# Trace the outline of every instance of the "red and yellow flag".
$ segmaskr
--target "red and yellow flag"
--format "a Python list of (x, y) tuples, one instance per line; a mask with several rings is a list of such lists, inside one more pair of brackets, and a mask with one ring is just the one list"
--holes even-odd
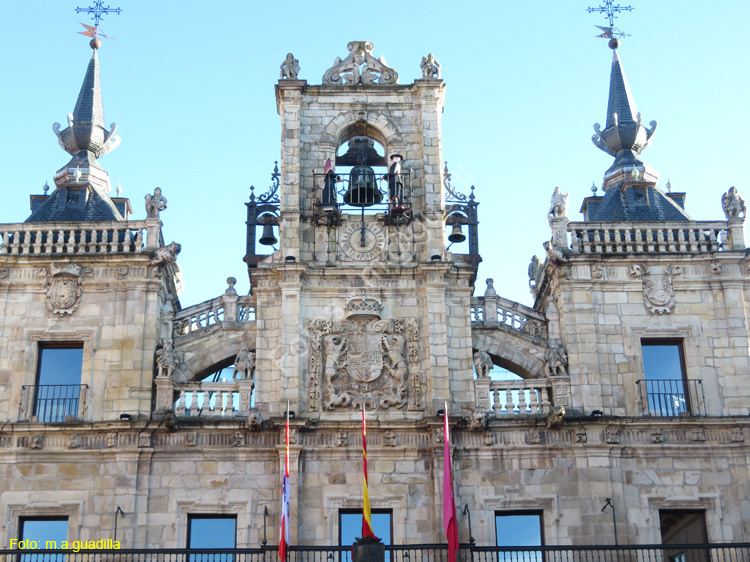
[(285, 434), (286, 447), (284, 472), (282, 480), (282, 500), (280, 530), (279, 549), (278, 553), (282, 561), (286, 560), (287, 550), (289, 543), (289, 475), (290, 459), (289, 448), (290, 440), (289, 417), (289, 405), (287, 408), (287, 414)]
[(366, 436), (366, 432), (365, 409), (363, 404), (362, 417), (362, 436), (363, 458), (363, 469), (364, 473), (363, 484), (363, 509), (362, 532), (362, 538), (369, 537), (377, 539), (372, 528), (372, 519), (368, 488), (368, 482)]
[(444, 463), (443, 486), (443, 521), (448, 543), (449, 562), (455, 562), (456, 558), (456, 552), (459, 547), (459, 543), (457, 527), (457, 516), (453, 488), (450, 449), (450, 438), (448, 408), (446, 403), (444, 412)]

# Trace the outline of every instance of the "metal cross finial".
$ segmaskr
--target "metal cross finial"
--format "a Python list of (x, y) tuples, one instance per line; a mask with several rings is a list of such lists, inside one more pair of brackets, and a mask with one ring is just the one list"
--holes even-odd
[(118, 14), (121, 12), (121, 8), (111, 8), (110, 6), (104, 7), (102, 5), (102, 0), (93, 0), (94, 5), (87, 8), (76, 7), (76, 13), (86, 13), (91, 14), (97, 28), (103, 15), (110, 13), (114, 13)]
[(613, 5), (613, 0), (604, 0), (604, 5), (596, 8), (591, 7), (587, 8), (588, 13), (598, 12), (604, 14), (608, 18), (610, 27), (614, 27), (614, 20), (619, 12), (626, 11), (631, 11), (634, 9), (630, 6), (625, 6)]

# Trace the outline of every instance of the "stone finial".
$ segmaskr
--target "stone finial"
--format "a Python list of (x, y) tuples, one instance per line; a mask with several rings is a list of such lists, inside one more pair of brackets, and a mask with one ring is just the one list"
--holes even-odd
[(299, 71), (300, 70), (299, 61), (295, 58), (291, 52), (289, 52), (280, 67), (280, 78), (283, 80), (297, 80)]
[(439, 62), (435, 59), (433, 54), (429, 53), (426, 57), (423, 57), (420, 66), (422, 73), (423, 78), (426, 79), (436, 78), (439, 79), (441, 78), (441, 67)]
[(498, 295), (497, 294), (494, 288), (494, 279), (490, 278), (489, 277), (486, 281), (487, 287), (484, 294), (484, 297), (495, 297)]
[(567, 202), (569, 194), (567, 193), (563, 194), (558, 186), (556, 187), (552, 195), (551, 200), (550, 208), (548, 212), (549, 217), (554, 218), (567, 217)]
[(236, 296), (237, 294), (236, 290), (235, 289), (235, 285), (237, 281), (236, 278), (232, 277), (228, 277), (226, 281), (228, 285), (227, 289), (226, 289), (224, 294), (228, 296)]
[(735, 219), (744, 219), (746, 216), (746, 207), (743, 199), (738, 194), (736, 187), (732, 186), (722, 197), (722, 205), (725, 215), (728, 220)]
[(145, 195), (145, 209), (147, 213), (147, 218), (153, 218), (158, 219), (161, 211), (165, 210), (167, 207), (167, 199), (162, 195), (162, 191), (160, 187), (156, 187), (153, 195), (149, 194)]
[(383, 55), (376, 60), (372, 54), (374, 45), (368, 41), (352, 41), (346, 46), (350, 53), (343, 61), (339, 56), (335, 60), (333, 66), (325, 72), (322, 81), (323, 85), (370, 85), (374, 84), (387, 85), (398, 83), (398, 73), (388, 66)]

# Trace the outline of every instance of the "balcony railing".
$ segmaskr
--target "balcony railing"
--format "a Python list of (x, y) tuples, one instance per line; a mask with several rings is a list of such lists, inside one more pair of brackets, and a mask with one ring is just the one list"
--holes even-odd
[(175, 391), (179, 393), (179, 397), (175, 404), (175, 413), (180, 416), (210, 416), (233, 417), (235, 413), (240, 411), (240, 392), (239, 383), (235, 382), (206, 382), (180, 383), (175, 385)]
[(647, 415), (662, 417), (697, 416), (706, 416), (705, 400), (701, 380), (690, 379), (685, 381), (677, 379), (649, 379), (637, 381), (642, 408)]
[(490, 391), (492, 399), (492, 407), (496, 416), (523, 415), (546, 413), (550, 410), (552, 393), (549, 383), (546, 379), (528, 379), (522, 380), (498, 381), (494, 380), (490, 382)]
[(155, 220), (93, 223), (84, 225), (67, 223), (20, 223), (0, 225), (0, 254), (11, 255), (71, 254), (103, 254), (140, 253), (147, 247), (156, 247), (160, 245), (159, 221)]
[(85, 419), (86, 411), (87, 385), (23, 385), (19, 413), (19, 421), (27, 421), (43, 423), (55, 423)]
[[(461, 562), (748, 562), (750, 558), (750, 543), (721, 543), (697, 545), (570, 546), (514, 547), (482, 547), (462, 543), (456, 559)], [(88, 549), (72, 546), (67, 550), (45, 550), (41, 542), (36, 548), (0, 550), (0, 562), (278, 562), (278, 551), (276, 546), (250, 549), (198, 549), (194, 550), (180, 549)], [(444, 544), (418, 544), (412, 545), (385, 546), (385, 562), (448, 562), (448, 547)], [(351, 558), (351, 546), (290, 546), (286, 562), (348, 562)]]

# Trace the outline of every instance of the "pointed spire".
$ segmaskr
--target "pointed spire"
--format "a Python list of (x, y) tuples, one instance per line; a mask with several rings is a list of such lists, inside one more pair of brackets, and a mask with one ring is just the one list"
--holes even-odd
[(99, 65), (97, 53), (97, 48), (102, 43), (95, 39), (91, 44), (94, 51), (88, 66), (73, 114), (68, 114), (68, 127), (60, 132), (60, 123), (53, 124), (53, 129), (62, 148), (74, 157), (75, 161), (86, 161), (97, 167), (96, 159), (118, 146), (120, 141), (119, 137), (115, 135), (117, 126), (114, 122), (107, 131), (104, 124), (103, 108), (99, 75)]
[(622, 181), (623, 174), (630, 173), (635, 169), (642, 173), (644, 180), (655, 181), (659, 175), (636, 156), (648, 147), (657, 128), (656, 120), (650, 122), (650, 129), (641, 124), (641, 114), (638, 112), (617, 51), (619, 40), (613, 38), (608, 44), (613, 50), (613, 58), (610, 81), (606, 128), (602, 131), (598, 122), (594, 126), (596, 133), (592, 138), (593, 143), (603, 151), (615, 157), (615, 161), (606, 173), (602, 187), (604, 191), (616, 183)]

